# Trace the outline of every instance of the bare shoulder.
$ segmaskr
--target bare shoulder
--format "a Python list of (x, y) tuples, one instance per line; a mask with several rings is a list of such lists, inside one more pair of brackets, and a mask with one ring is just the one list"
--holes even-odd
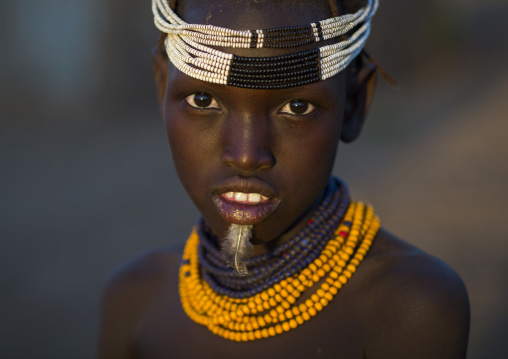
[(466, 354), (470, 315), (468, 295), (464, 283), (457, 273), (443, 261), (399, 239), (384, 230), (380, 232), (373, 246), (370, 260), (366, 262), (372, 283), (370, 293), (374, 299), (371, 304), (375, 312), (375, 319), (383, 327), (373, 342), (371, 350), (377, 354), (371, 357), (388, 358), (464, 358)]
[[(130, 358), (130, 340), (138, 322), (154, 297), (167, 286), (177, 286), (179, 266), (183, 245), (181, 244), (176, 246), (146, 250), (135, 257), (122, 264), (112, 272), (105, 285), (102, 297), (101, 306), (99, 349), (99, 358)], [(175, 293), (175, 297), (179, 294)]]
[(134, 290), (139, 291), (142, 289), (148, 293), (152, 290), (156, 289), (161, 283), (166, 281), (178, 268), (183, 250), (183, 244), (179, 244), (174, 246), (159, 248), (153, 248), (144, 251), (114, 269), (107, 281), (105, 288), (105, 295), (113, 295), (118, 291), (122, 292)]
[(467, 300), (467, 293), (463, 282), (459, 275), (448, 265), (443, 261), (404, 241), (381, 229), (372, 249), (373, 261), (372, 265), (376, 266), (379, 271), (378, 275), (383, 285), (394, 290), (401, 287), (405, 288), (402, 294), (417, 297), (424, 296), (436, 296), (440, 303), (445, 303), (449, 300)]

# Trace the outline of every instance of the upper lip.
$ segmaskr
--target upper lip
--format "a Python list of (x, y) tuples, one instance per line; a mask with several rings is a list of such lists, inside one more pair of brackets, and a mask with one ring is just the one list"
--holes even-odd
[(255, 177), (246, 178), (238, 176), (233, 176), (222, 181), (215, 187), (214, 192), (216, 194), (221, 194), (229, 192), (256, 193), (260, 194), (271, 199), (275, 199), (277, 195), (276, 191), (267, 183)]

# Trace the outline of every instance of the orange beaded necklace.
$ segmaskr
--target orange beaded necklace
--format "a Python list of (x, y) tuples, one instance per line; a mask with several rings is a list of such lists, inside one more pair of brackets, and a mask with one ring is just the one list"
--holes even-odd
[[(198, 256), (199, 237), (194, 229), (186, 244), (179, 276), (180, 281), (179, 288), (183, 309), (192, 320), (199, 324), (207, 326), (210, 331), (224, 338), (236, 341), (247, 341), (270, 337), (293, 329), (311, 318), (328, 305), (341, 288), (347, 283), (368, 251), (380, 226), (379, 219), (375, 216), (371, 207), (351, 201), (343, 220), (335, 231), (335, 237), (330, 239), (318, 257), (299, 273), (285, 279), (262, 292), (247, 298), (234, 298), (217, 294), (200, 275)], [(317, 289), (305, 300), (301, 299), (302, 294), (311, 290), (316, 285)], [(352, 226), (345, 226), (345, 222), (350, 222)]]

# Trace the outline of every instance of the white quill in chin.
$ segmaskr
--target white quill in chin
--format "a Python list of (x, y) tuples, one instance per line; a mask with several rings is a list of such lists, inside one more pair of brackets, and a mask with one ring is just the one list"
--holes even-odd
[(239, 276), (243, 276), (247, 275), (247, 268), (246, 263), (253, 251), (253, 246), (250, 241), (253, 225), (246, 225), (230, 224), (226, 238), (221, 241), (221, 252), (228, 266), (233, 268), (235, 273)]

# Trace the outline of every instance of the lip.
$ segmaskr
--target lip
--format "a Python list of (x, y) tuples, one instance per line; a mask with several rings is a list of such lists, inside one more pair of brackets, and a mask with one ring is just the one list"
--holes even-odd
[[(260, 223), (274, 212), (280, 203), (277, 193), (270, 185), (263, 181), (253, 177), (247, 178), (236, 176), (227, 179), (219, 183), (212, 193), (212, 200), (222, 218), (228, 222), (243, 225), (254, 225)], [(232, 201), (222, 195), (228, 192), (258, 193), (268, 198), (267, 201), (256, 203), (247, 203)]]

